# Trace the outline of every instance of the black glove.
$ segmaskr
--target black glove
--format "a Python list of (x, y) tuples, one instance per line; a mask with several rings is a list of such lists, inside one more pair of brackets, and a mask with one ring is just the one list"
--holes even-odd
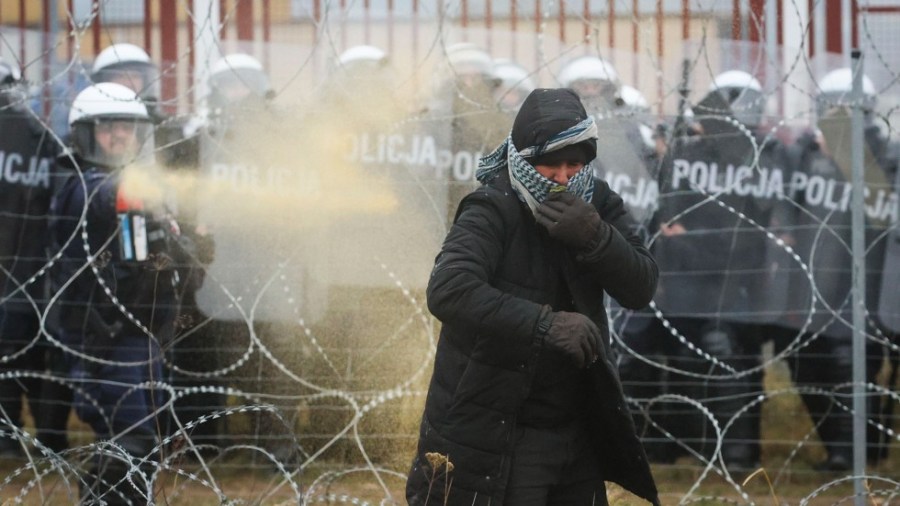
[(586, 367), (595, 361), (601, 348), (602, 335), (598, 327), (588, 317), (579, 313), (561, 311), (547, 314), (541, 326), (548, 327), (544, 339), (544, 343), (556, 349), (571, 358), (579, 369)]
[(550, 194), (544, 202), (537, 208), (536, 217), (537, 222), (546, 228), (550, 236), (576, 249), (584, 249), (597, 239), (602, 220), (594, 206), (571, 192), (557, 192)]

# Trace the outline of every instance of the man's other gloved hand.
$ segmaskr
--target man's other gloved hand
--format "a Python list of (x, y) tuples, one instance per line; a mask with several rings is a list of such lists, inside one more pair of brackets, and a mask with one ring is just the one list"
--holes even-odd
[(571, 192), (556, 192), (550, 194), (544, 202), (537, 208), (536, 217), (537, 222), (546, 228), (550, 236), (576, 249), (586, 248), (597, 236), (602, 220), (594, 206)]
[(550, 314), (551, 322), (544, 338), (546, 344), (555, 348), (571, 358), (579, 369), (587, 367), (597, 358), (601, 345), (602, 335), (598, 327), (586, 316), (580, 313), (560, 311)]

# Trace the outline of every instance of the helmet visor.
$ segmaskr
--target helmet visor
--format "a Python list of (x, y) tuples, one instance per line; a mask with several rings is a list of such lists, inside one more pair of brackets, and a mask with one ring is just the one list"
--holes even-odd
[(744, 125), (750, 127), (756, 127), (761, 125), (766, 105), (766, 98), (761, 92), (754, 89), (730, 87), (717, 90), (730, 106), (734, 118)]
[(135, 92), (142, 100), (154, 102), (159, 99), (160, 79), (159, 72), (155, 65), (145, 62), (124, 62), (108, 66), (96, 72), (93, 77), (94, 83), (105, 82), (111, 82), (123, 85)]
[(106, 117), (92, 119), (73, 124), (73, 145), (79, 156), (87, 162), (110, 168), (119, 168), (135, 163), (150, 163), (153, 159), (154, 146), (153, 125), (145, 119)]
[(218, 96), (227, 101), (240, 101), (252, 95), (259, 97), (265, 97), (270, 90), (269, 80), (265, 73), (252, 69), (231, 69), (228, 71), (219, 73), (210, 77), (209, 82), (211, 93)]

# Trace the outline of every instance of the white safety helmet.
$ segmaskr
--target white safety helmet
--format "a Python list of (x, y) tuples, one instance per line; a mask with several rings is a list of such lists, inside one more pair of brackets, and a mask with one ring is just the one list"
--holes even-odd
[(113, 82), (129, 87), (140, 97), (147, 101), (156, 102), (159, 98), (159, 84), (160, 80), (158, 67), (153, 63), (145, 50), (133, 44), (127, 43), (118, 43), (107, 47), (97, 55), (93, 63), (91, 79), (94, 83)]
[(587, 80), (608, 81), (618, 85), (619, 80), (619, 76), (612, 64), (598, 57), (589, 55), (577, 58), (567, 63), (561, 70), (558, 77), (561, 86), (566, 87), (571, 87), (574, 82), (581, 80)]
[(495, 78), (500, 81), (500, 86), (494, 91), (499, 105), (504, 111), (516, 113), (525, 99), (536, 87), (536, 86), (529, 72), (523, 67), (514, 61), (506, 59), (498, 59), (494, 63), (492, 72)]
[(619, 91), (619, 95), (622, 101), (622, 104), (628, 111), (636, 113), (647, 113), (650, 109), (649, 104), (644, 95), (637, 89), (628, 85), (622, 85)]
[(28, 99), (27, 86), (23, 79), (19, 68), (15, 63), (7, 61), (0, 57), (0, 111), (10, 108), (17, 110), (19, 113), (26, 112)]
[[(153, 138), (153, 126), (145, 104), (129, 87), (115, 83), (99, 83), (87, 87), (78, 94), (73, 102), (68, 121), (71, 131), (71, 142), (74, 152), (85, 161), (108, 168), (120, 168), (131, 162), (145, 160), (152, 156), (154, 147)], [(115, 142), (105, 145), (98, 134), (113, 132)]]
[(358, 94), (362, 91), (364, 95), (369, 91), (382, 90), (388, 86), (389, 74), (389, 60), (387, 54), (379, 48), (371, 45), (359, 45), (350, 48), (341, 53), (335, 62), (332, 76), (330, 80), (330, 86), (339, 86), (350, 94)]
[[(819, 91), (816, 96), (816, 103), (817, 113), (820, 118), (824, 116), (830, 108), (851, 105), (852, 101), (853, 77), (852, 68), (840, 68), (830, 72), (823, 77), (818, 84)], [(865, 118), (868, 123), (873, 119), (873, 112), (877, 102), (877, 93), (873, 82), (867, 75), (862, 76), (862, 89), (863, 93), (862, 104)]]
[(447, 60), (452, 72), (457, 75), (478, 75), (489, 79), (492, 74), (493, 61), (490, 55), (474, 43), (457, 43), (448, 46), (446, 50)]
[(616, 105), (620, 85), (618, 73), (610, 63), (596, 56), (588, 55), (574, 59), (563, 66), (557, 78), (562, 87), (573, 89), (585, 104), (589, 114), (595, 112), (596, 108), (611, 109)]
[(750, 128), (755, 128), (761, 125), (766, 105), (766, 100), (761, 83), (753, 76), (747, 72), (739, 70), (730, 70), (719, 74), (714, 78), (708, 89), (708, 93), (718, 93), (729, 105), (735, 119)]
[(2, 86), (19, 83), (22, 77), (19, 67), (14, 63), (6, 60), (0, 57), (0, 86)]
[(762, 93), (762, 87), (759, 81), (749, 73), (741, 70), (730, 70), (725, 72), (718, 74), (710, 84), (708, 91), (712, 91), (735, 88), (740, 90), (747, 89)]
[(493, 75), (493, 59), (485, 50), (473, 43), (464, 42), (448, 45), (439, 69), (434, 74), (437, 96), (444, 100), (449, 99), (451, 103), (456, 103), (458, 98), (464, 97), (464, 101), (470, 104), (478, 104), (482, 107), (489, 107), (494, 99), (494, 93), (500, 85), (500, 80)]
[(353, 66), (357, 64), (362, 64), (376, 66), (382, 66), (387, 64), (388, 60), (387, 54), (379, 48), (371, 45), (358, 45), (345, 50), (338, 58), (337, 63), (339, 67)]
[(260, 62), (252, 56), (242, 53), (232, 53), (220, 59), (212, 65), (208, 81), (209, 89), (209, 106), (211, 110), (218, 112), (231, 108), (235, 108), (255, 103), (259, 105), (271, 97), (272, 91), (269, 78)]

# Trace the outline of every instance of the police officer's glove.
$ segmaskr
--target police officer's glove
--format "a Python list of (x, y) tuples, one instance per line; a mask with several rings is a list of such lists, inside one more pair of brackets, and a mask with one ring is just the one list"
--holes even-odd
[(546, 228), (550, 236), (575, 249), (589, 249), (597, 244), (602, 220), (594, 206), (571, 192), (554, 192), (538, 207), (535, 216), (537, 222)]
[(539, 327), (547, 328), (543, 340), (544, 344), (552, 347), (569, 357), (579, 369), (585, 368), (594, 362), (597, 358), (600, 350), (602, 337), (600, 330), (588, 317), (580, 313), (560, 311), (549, 313), (543, 317)]

